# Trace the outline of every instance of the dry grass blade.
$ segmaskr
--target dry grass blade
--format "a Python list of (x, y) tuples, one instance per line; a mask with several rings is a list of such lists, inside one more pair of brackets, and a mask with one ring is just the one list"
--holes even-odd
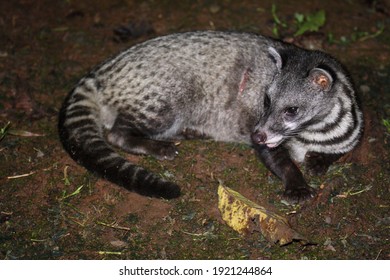
[(128, 231), (131, 231), (131, 229), (127, 227), (124, 227), (113, 224), (109, 224), (102, 222), (98, 221), (96, 222), (99, 226), (100, 225), (111, 228), (116, 229)]
[(8, 134), (15, 136), (26, 137), (40, 137), (45, 136), (44, 134), (40, 134), (27, 131), (23, 130), (8, 129)]
[(36, 171), (34, 171), (27, 173), (18, 175), (10, 176), (7, 177), (7, 179), (16, 179), (30, 176), (36, 173)]

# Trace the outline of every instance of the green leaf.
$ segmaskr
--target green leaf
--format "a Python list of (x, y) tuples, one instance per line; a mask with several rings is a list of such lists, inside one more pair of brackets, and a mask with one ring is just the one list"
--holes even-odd
[(298, 36), (303, 34), (308, 31), (318, 31), (325, 23), (326, 19), (325, 10), (321, 10), (317, 12), (316, 13), (307, 15), (305, 20), (300, 24), (298, 24), (298, 29), (294, 36)]
[(70, 197), (80, 194), (81, 190), (84, 186), (85, 185), (82, 185), (75, 190), (75, 191), (70, 194), (66, 195), (66, 192), (64, 192), (62, 198), (59, 200), (64, 200)]
[(383, 124), (386, 128), (388, 133), (390, 133), (390, 120), (388, 119), (382, 119), (382, 122)]
[(278, 25), (280, 25), (285, 28), (287, 27), (287, 24), (281, 21), (277, 15), (276, 13), (277, 9), (276, 11), (276, 5), (274, 4), (272, 4), (271, 13), (273, 17), (274, 22)]
[(11, 123), (9, 120), (8, 122), (4, 127), (0, 128), (0, 141), (4, 138), (9, 130)]
[(279, 38), (279, 33), (277, 25), (275, 24), (272, 29), (272, 31), (273, 35), (277, 38)]
[(304, 15), (299, 13), (295, 13), (294, 15), (296, 22), (297, 20), (298, 25), (303, 23), (305, 19), (305, 16)]

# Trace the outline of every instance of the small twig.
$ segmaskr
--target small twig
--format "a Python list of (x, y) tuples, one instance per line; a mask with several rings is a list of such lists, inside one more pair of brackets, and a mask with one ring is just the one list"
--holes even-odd
[(36, 173), (36, 171), (32, 171), (32, 172), (24, 174), (12, 176), (8, 176), (7, 179), (15, 179), (25, 177), (30, 176)]
[(376, 260), (378, 260), (379, 256), (383, 250), (384, 249), (380, 249), (380, 250), (377, 255), (375, 259)]
[[(16, 179), (30, 176), (36, 173), (41, 170), (37, 170), (39, 171), (32, 171), (28, 173), (17, 175), (12, 176), (8, 176), (7, 179)], [(52, 169), (52, 167), (47, 167), (49, 168), (45, 168), (40, 171), (48, 171)]]
[(48, 240), (46, 239), (37, 239), (31, 238), (30, 241), (35, 242), (45, 242)]
[(348, 191), (344, 192), (343, 193), (336, 196), (338, 198), (348, 198), (346, 197), (357, 195), (368, 191), (372, 189), (372, 185), (370, 185), (366, 187), (361, 190), (353, 192), (352, 193), (353, 188), (349, 189)]
[(212, 238), (216, 236), (216, 235), (212, 233), (209, 231), (207, 231), (203, 233), (192, 233), (182, 230), (180, 231), (183, 232), (185, 234), (196, 237), (206, 238), (210, 238), (210, 237)]
[(96, 222), (99, 226), (100, 225), (111, 228), (122, 230), (131, 231), (131, 229), (127, 227), (124, 227), (115, 225), (111, 225), (103, 222), (98, 221)]
[(122, 252), (118, 252), (106, 251), (99, 251), (98, 254), (101, 255), (122, 255)]
[(196, 234), (197, 233), (192, 233), (182, 230), (181, 230), (183, 233), (188, 235), (197, 237), (201, 237), (205, 235), (204, 233)]
[(365, 188), (359, 191), (349, 193), (350, 196), (356, 195), (370, 190), (372, 187), (370, 184), (369, 186), (368, 186)]
[(40, 134), (31, 132), (29, 131), (19, 130), (9, 129), (7, 133), (14, 136), (25, 137), (40, 137), (45, 136), (44, 134)]

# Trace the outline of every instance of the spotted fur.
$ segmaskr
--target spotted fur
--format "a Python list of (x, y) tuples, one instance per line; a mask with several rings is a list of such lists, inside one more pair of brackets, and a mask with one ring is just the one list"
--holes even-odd
[[(130, 162), (118, 153), (115, 148), (120, 148), (127, 152), (137, 154), (150, 154), (160, 159), (172, 159), (178, 153), (172, 141), (177, 139), (206, 137), (219, 141), (245, 143), (259, 150), (259, 156), (274, 173), (281, 177), (286, 188), (286, 195), (296, 202), (311, 196), (305, 180), (293, 181), (282, 169), (290, 167), (290, 159), (282, 150), (286, 150), (296, 161), (304, 161), (306, 153), (313, 152), (324, 154), (343, 154), (354, 148), (359, 140), (362, 128), (362, 117), (351, 81), (341, 64), (327, 54), (317, 51), (307, 51), (273, 39), (253, 34), (205, 31), (176, 34), (156, 38), (134, 46), (97, 66), (76, 85), (64, 101), (59, 118), (59, 134), (64, 147), (71, 157), (92, 172), (131, 191), (150, 196), (173, 198), (179, 196), (180, 190), (177, 184), (168, 181)], [(285, 164), (277, 164), (277, 158), (286, 158)], [(288, 193), (287, 189), (295, 189), (294, 194)]]

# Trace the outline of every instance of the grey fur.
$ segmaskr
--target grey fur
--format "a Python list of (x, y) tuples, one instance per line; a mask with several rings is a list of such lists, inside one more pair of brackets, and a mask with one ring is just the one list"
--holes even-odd
[[(109, 144), (137, 154), (151, 154), (161, 159), (172, 159), (177, 152), (175, 147), (168, 143), (155, 141), (169, 141), (195, 136), (207, 137), (219, 141), (244, 143), (250, 145), (268, 145), (271, 149), (283, 144), (297, 161), (303, 161), (307, 152), (313, 152), (335, 154), (348, 152), (357, 145), (362, 127), (362, 115), (356, 102), (353, 86), (346, 72), (338, 62), (327, 54), (305, 50), (265, 37), (251, 34), (208, 31), (176, 34), (156, 38), (134, 46), (99, 65), (78, 83), (68, 96), (61, 110), (59, 125), (60, 136), (65, 148), (75, 160), (107, 179), (139, 193), (153, 196), (174, 197), (178, 195), (177, 186), (158, 177), (128, 162), (112, 149)], [(297, 116), (287, 116), (286, 108), (298, 107)]]

